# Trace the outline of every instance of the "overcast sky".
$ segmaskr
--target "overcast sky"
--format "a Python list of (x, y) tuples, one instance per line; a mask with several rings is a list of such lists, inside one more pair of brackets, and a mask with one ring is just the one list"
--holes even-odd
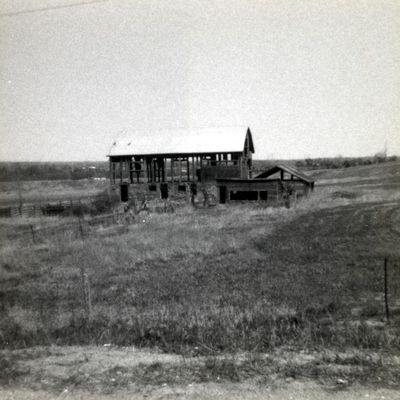
[(238, 125), (251, 126), (256, 149), (255, 158), (296, 158), (326, 156), (355, 156), (370, 155), (383, 150), (386, 142), (390, 154), (400, 154), (400, 0), (394, 0), (266, 0), (212, 1), (112, 0), (73, 7), (24, 13), (19, 11), (81, 3), (86, 0), (0, 0), (0, 79), (0, 160), (32, 161), (63, 160), (104, 160), (113, 139), (137, 130), (148, 130), (150, 140), (155, 129), (214, 127)]

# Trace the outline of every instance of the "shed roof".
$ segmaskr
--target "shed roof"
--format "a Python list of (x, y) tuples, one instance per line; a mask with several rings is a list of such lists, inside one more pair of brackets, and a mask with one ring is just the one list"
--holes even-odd
[(309, 183), (313, 183), (314, 181), (311, 177), (296, 168), (282, 164), (278, 164), (272, 168), (256, 176), (254, 179), (265, 179), (274, 174), (280, 171), (284, 171), (300, 179), (301, 180)]
[(129, 137), (115, 140), (109, 152), (108, 156), (175, 154), (223, 153), (226, 152), (242, 152), (244, 148), (246, 136), (249, 135), (249, 143), (250, 151), (254, 152), (254, 147), (250, 129), (246, 127), (225, 127), (221, 128), (193, 129), (191, 130), (182, 129), (168, 130), (161, 130), (154, 132), (148, 132), (144, 131), (132, 133)]

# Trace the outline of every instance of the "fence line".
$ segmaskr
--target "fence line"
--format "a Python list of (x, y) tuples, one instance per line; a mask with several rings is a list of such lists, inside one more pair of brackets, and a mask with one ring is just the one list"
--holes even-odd
[(92, 196), (83, 198), (66, 200), (42, 202), (38, 203), (28, 203), (16, 206), (12, 206), (0, 207), (0, 217), (25, 217), (54, 216), (76, 212), (79, 212), (82, 207), (91, 205), (96, 201), (104, 200), (107, 198), (96, 197)]
[[(122, 212), (119, 212), (110, 214), (93, 217), (89, 219), (77, 217), (76, 221), (64, 223), (56, 226), (45, 226), (39, 227), (32, 225), (28, 225), (28, 227), (22, 230), (5, 235), (7, 240), (12, 241), (21, 241), (25, 243), (29, 242), (35, 244), (41, 241), (47, 240), (50, 237), (57, 237), (69, 235), (73, 237), (74, 239), (81, 238), (101, 232), (98, 228), (102, 227), (105, 228), (113, 226), (122, 228), (125, 232), (128, 225), (133, 223), (134, 219), (130, 214)], [(122, 231), (117, 231), (114, 233), (121, 233)]]

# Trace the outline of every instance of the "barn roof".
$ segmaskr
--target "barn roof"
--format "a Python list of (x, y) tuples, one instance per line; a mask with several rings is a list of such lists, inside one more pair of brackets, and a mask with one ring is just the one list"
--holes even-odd
[(181, 129), (169, 130), (161, 130), (154, 132), (135, 132), (128, 137), (115, 140), (107, 156), (141, 155), (176, 154), (222, 153), (227, 152), (242, 152), (244, 149), (246, 135), (249, 134), (249, 141), (250, 151), (254, 152), (254, 147), (250, 129), (246, 127), (227, 127), (223, 128), (192, 129), (192, 130)]
[(264, 179), (280, 171), (284, 171), (304, 181), (309, 183), (313, 183), (314, 181), (311, 177), (296, 168), (282, 164), (278, 164), (272, 168), (256, 176), (254, 179)]

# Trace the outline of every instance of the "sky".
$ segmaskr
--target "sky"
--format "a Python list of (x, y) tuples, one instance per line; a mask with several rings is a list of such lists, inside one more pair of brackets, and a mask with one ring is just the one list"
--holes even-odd
[(0, 161), (65, 161), (104, 160), (115, 138), (145, 131), (151, 142), (159, 129), (241, 126), (249, 126), (253, 135), (257, 159), (350, 156), (368, 156), (387, 149), (389, 154), (400, 154), (400, 0), (217, 0), (109, 0), (82, 4), (86, 0), (0, 0)]

